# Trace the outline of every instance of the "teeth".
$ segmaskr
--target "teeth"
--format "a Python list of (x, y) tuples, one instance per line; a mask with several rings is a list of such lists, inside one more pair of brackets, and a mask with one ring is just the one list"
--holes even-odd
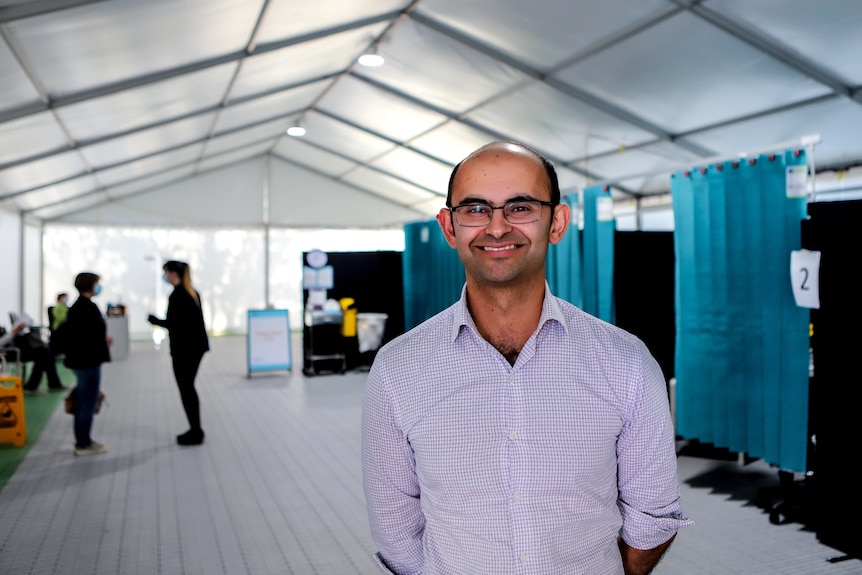
[(506, 245), (508, 246), (498, 247), (485, 246), (483, 249), (487, 251), (502, 251), (511, 249), (515, 249), (515, 245)]

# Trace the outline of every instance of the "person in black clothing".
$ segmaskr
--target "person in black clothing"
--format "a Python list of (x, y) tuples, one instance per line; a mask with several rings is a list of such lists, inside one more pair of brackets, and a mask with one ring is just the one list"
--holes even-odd
[(21, 362), (33, 362), (31, 374), (23, 388), (25, 394), (37, 396), (44, 395), (44, 391), (39, 389), (43, 375), (47, 375), (49, 391), (62, 391), (68, 388), (60, 381), (56, 368), (56, 358), (45, 344), (37, 332), (31, 330), (27, 321), (17, 321), (10, 333), (0, 337), (0, 347), (10, 343), (16, 348)]
[(190, 427), (189, 431), (176, 437), (179, 445), (198, 445), (204, 442), (204, 433), (201, 426), (199, 398), (195, 388), (195, 379), (203, 356), (209, 349), (209, 345), (203, 317), (200, 295), (192, 286), (190, 269), (187, 263), (172, 260), (165, 263), (163, 267), (165, 281), (175, 287), (169, 298), (166, 319), (161, 319), (149, 314), (148, 321), (152, 324), (168, 329), (173, 368), (183, 405)]
[(106, 452), (107, 445), (93, 441), (90, 434), (100, 391), (101, 375), (101, 364), (110, 361), (109, 347), (112, 343), (112, 338), (108, 336), (106, 323), (100, 310), (90, 299), (100, 293), (99, 276), (89, 272), (82, 272), (76, 276), (74, 287), (79, 291), (79, 297), (69, 310), (66, 320), (59, 329), (62, 331), (63, 351), (65, 355), (64, 364), (74, 372), (77, 380), (77, 400), (74, 413), (75, 455), (90, 455)]

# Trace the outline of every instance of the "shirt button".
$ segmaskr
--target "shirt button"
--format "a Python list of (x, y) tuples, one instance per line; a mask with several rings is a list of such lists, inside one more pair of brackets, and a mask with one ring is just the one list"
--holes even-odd
[(523, 564), (527, 562), (527, 556), (526, 554), (522, 554), (519, 558), (519, 561)]
[(516, 433), (511, 431), (508, 437), (510, 440), (511, 441), (516, 441), (517, 437)]
[(522, 500), (521, 499), (521, 495), (520, 492), (516, 491), (513, 495), (513, 500), (518, 501)]

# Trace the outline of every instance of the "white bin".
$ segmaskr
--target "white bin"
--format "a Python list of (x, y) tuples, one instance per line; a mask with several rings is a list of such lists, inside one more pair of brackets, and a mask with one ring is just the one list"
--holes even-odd
[(386, 321), (388, 318), (388, 314), (382, 313), (356, 313), (357, 327), (358, 349), (360, 353), (377, 350), (381, 346), (385, 329)]

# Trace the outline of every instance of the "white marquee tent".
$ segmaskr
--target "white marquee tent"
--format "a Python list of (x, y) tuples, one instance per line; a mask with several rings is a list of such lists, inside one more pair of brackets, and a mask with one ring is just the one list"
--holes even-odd
[[(862, 153), (862, 2), (847, 0), (481, 0), (0, 0), (0, 251), (4, 272), (21, 280), (0, 286), (0, 305), (38, 310), (53, 294), (42, 274), (45, 232), (65, 226), (279, 230), (318, 229), (397, 229), (406, 222), (429, 218), (442, 206), (450, 168), (473, 148), (497, 138), (525, 141), (557, 164), (563, 188), (570, 194), (593, 182), (613, 182), (616, 198), (650, 199), (667, 193), (672, 169), (788, 142), (817, 142), (813, 156), (818, 190), (854, 190)], [(374, 52), (386, 60), (380, 67), (362, 67), (356, 58)], [(286, 136), (288, 127), (304, 127), (304, 137)]]

